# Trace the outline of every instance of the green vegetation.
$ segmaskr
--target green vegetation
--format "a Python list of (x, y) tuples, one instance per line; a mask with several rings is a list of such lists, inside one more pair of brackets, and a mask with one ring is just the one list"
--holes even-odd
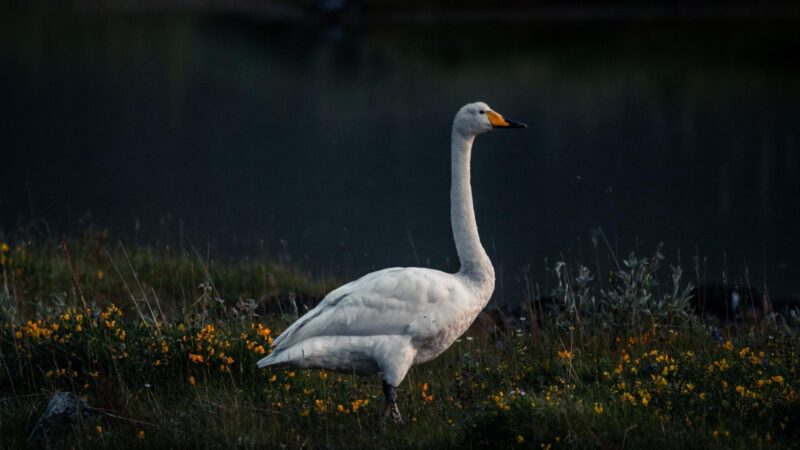
[(55, 243), (0, 245), (0, 448), (21, 448), (54, 391), (71, 391), (85, 398), (92, 411), (49, 442), (56, 447), (325, 447), (348, 448), (456, 446), (478, 448), (640, 448), (648, 444), (672, 448), (740, 448), (791, 447), (798, 439), (800, 360), (795, 330), (767, 319), (747, 327), (711, 328), (687, 313), (689, 288), (682, 284), (679, 268), (673, 268), (670, 289), (659, 289), (661, 255), (625, 258), (599, 289), (586, 268), (558, 264), (553, 297), (560, 307), (545, 314), (536, 307), (534, 317), (509, 328), (489, 332), (478, 324), (446, 353), (430, 364), (413, 368), (400, 390), (400, 406), (407, 424), (380, 432), (383, 403), (379, 379), (318, 371), (259, 371), (254, 364), (266, 352), (273, 337), (296, 317), (294, 298), (319, 298), (335, 283), (313, 281), (296, 271), (265, 262), (224, 263), (169, 249), (128, 249), (107, 243), (101, 235), (72, 241), (65, 247)]

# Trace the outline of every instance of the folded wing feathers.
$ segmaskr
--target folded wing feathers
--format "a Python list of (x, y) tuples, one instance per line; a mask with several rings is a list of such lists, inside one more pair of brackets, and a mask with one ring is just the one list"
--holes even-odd
[(438, 275), (447, 276), (451, 275), (429, 270), (397, 268), (391, 268), (368, 274), (329, 293), (318, 305), (284, 331), (272, 344), (274, 354), (313, 336), (400, 334), (407, 332), (409, 325), (430, 308), (441, 299), (431, 298), (425, 288), (430, 282), (434, 272)]

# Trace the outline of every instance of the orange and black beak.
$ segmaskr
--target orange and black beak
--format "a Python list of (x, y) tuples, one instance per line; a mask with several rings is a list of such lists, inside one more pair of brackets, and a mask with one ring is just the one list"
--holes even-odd
[(486, 113), (490, 122), (495, 129), (500, 128), (527, 128), (526, 124), (506, 119), (500, 114), (493, 111), (487, 111)]

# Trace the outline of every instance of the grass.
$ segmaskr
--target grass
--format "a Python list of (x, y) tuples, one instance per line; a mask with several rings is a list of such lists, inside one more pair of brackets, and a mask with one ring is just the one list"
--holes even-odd
[[(490, 333), (476, 326), (435, 362), (413, 368), (400, 389), (400, 407), (407, 424), (378, 431), (383, 405), (379, 379), (318, 371), (259, 371), (254, 364), (266, 352), (273, 337), (297, 316), (291, 304), (299, 299), (320, 298), (335, 282), (317, 282), (289, 268), (261, 261), (221, 262), (167, 249), (126, 249), (95, 235), (68, 242), (66, 247), (54, 242), (0, 246), (3, 285), (0, 294), (0, 448), (25, 448), (25, 440), (54, 391), (70, 391), (84, 397), (93, 410), (50, 443), (56, 447), (92, 448), (96, 447), (385, 448), (471, 447), (475, 448), (639, 448), (658, 444), (664, 448), (782, 448), (797, 445), (800, 410), (796, 389), (800, 385), (798, 343), (793, 328), (771, 326), (768, 322), (748, 327), (714, 328), (670, 308), (661, 317), (650, 311), (629, 322), (630, 310), (614, 316), (629, 303), (644, 312), (637, 300), (652, 294), (659, 258), (630, 258), (614, 277), (628, 284), (593, 294), (589, 274), (577, 269), (575, 278), (560, 270), (555, 294), (568, 307), (512, 328)], [(606, 302), (614, 307), (590, 310), (587, 305)], [(666, 295), (653, 300), (678, 308)]]

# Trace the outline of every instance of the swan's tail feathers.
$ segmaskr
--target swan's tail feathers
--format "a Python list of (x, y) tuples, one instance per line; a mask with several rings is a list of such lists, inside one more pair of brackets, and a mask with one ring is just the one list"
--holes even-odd
[(271, 366), (279, 366), (288, 362), (283, 358), (281, 356), (282, 352), (278, 351), (272, 351), (274, 352), (258, 361), (257, 364), (258, 368), (265, 368)]
[(260, 368), (264, 368), (270, 366), (270, 355), (261, 359), (257, 362), (257, 367)]

